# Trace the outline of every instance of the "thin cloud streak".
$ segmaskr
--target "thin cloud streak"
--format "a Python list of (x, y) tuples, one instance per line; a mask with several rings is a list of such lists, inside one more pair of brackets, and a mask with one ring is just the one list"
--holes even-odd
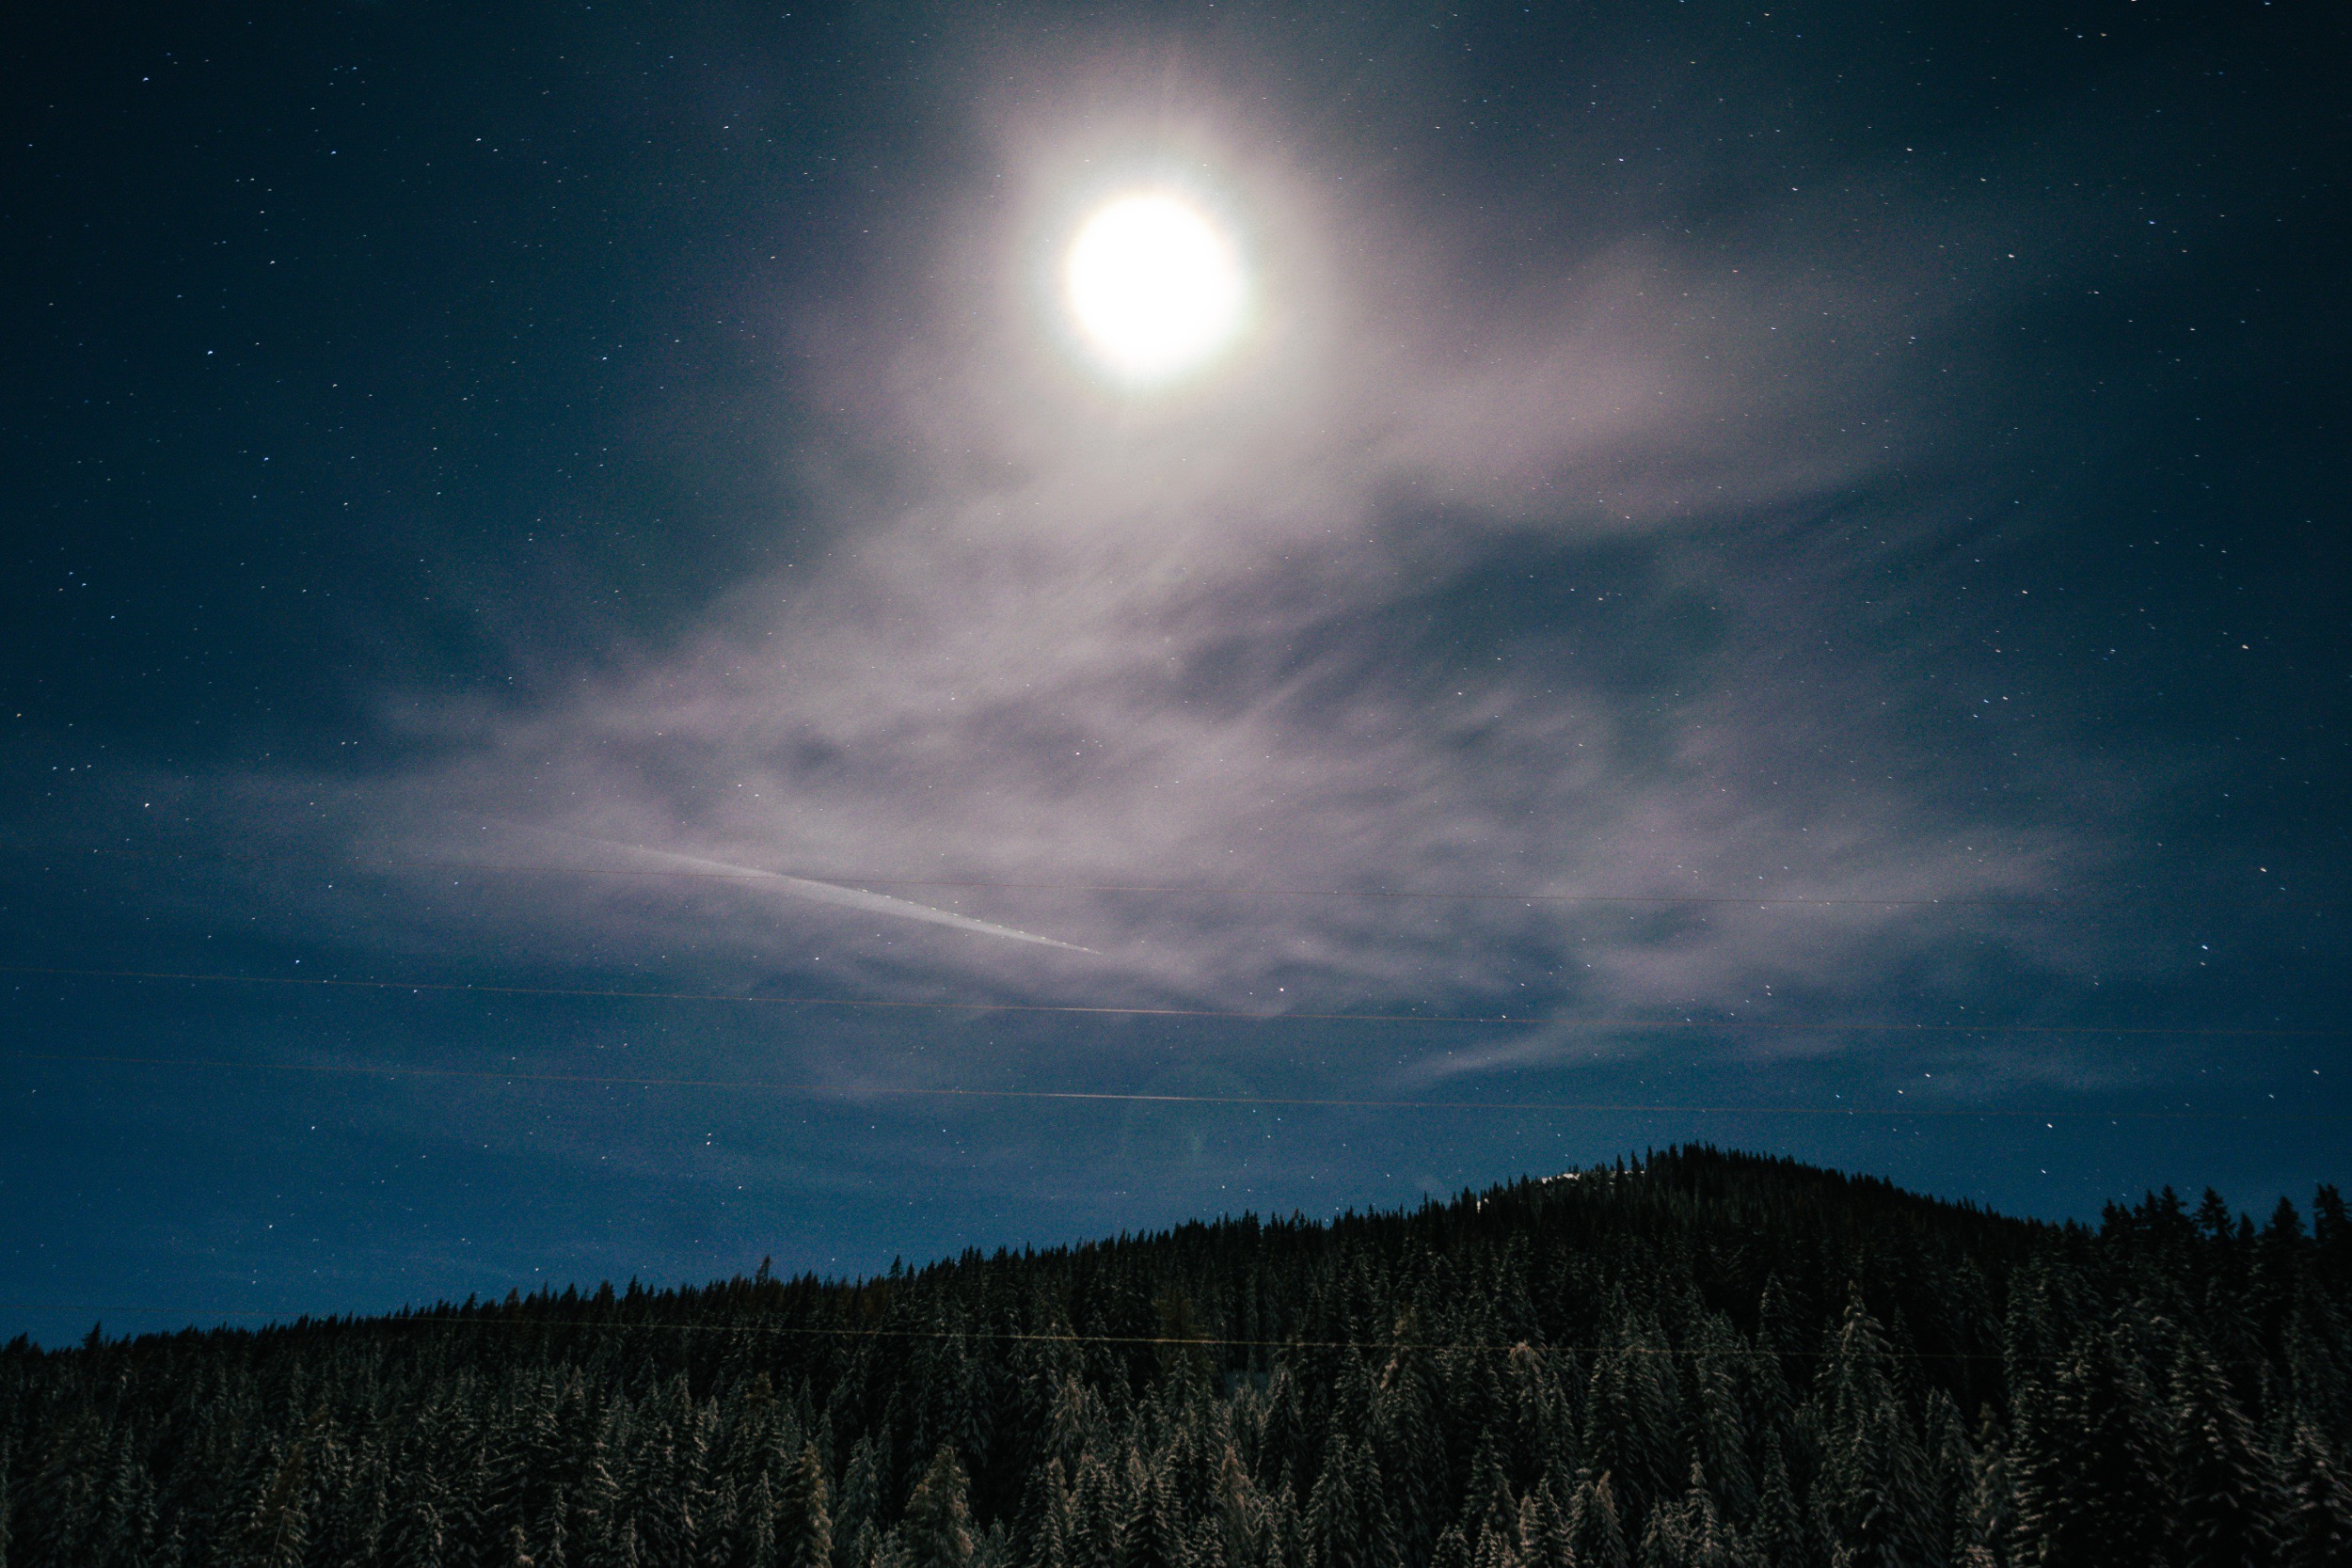
[(1096, 950), (1059, 940), (982, 921), (897, 897), (785, 874), (674, 852), (599, 841), (589, 841), (621, 853), (652, 859), (671, 865), (741, 878), (797, 898), (883, 916), (942, 926), (977, 934), (1091, 955)]

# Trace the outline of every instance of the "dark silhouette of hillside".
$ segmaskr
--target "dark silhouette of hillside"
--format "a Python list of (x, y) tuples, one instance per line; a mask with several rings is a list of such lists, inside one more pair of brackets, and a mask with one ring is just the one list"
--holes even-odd
[(1205, 1224), (1071, 1248), (963, 1258), (857, 1282), (743, 1276), (696, 1290), (542, 1293), (381, 1317), (0, 1350), (0, 1565), (396, 1565), (400, 1568), (1662, 1568), (1666, 1565), (2310, 1565), (2352, 1563), (2352, 1489), (2341, 1466), (2352, 1435), (2352, 1234), (2336, 1191), (2320, 1188), (2309, 1223), (2284, 1201), (2261, 1229), (2209, 1193), (2193, 1212), (2168, 1190), (2091, 1227), (2028, 1223), (1785, 1162), (1694, 1147), (1399, 1212)]

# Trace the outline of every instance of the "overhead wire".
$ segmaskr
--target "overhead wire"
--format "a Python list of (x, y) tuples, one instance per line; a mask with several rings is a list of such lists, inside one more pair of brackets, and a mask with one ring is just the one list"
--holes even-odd
[(526, 997), (685, 1002), (792, 1007), (1129, 1017), (1268, 1023), (1309, 1022), (1490, 1026), (1639, 1032), (1765, 1030), (1777, 1032), (2102, 1037), (2335, 1038), (2352, 1030), (2200, 1025), (2087, 1025), (1795, 1021), (1788, 1020), (1566, 1018), (1551, 1015), (1384, 1013), (1252, 1010), (1108, 1005), (1026, 1003), (986, 999), (938, 1000), (761, 995), (735, 992), (519, 986), (462, 982), (327, 976), (259, 975), (204, 972), (116, 970), (0, 964), (0, 974), (85, 979), (320, 988)]
[(386, 1078), (430, 1078), (555, 1085), (694, 1089), (850, 1100), (913, 1097), (958, 1100), (1136, 1103), (1293, 1109), (1394, 1110), (1563, 1115), (1777, 1116), (1956, 1119), (2188, 1120), (2334, 1124), (2352, 1120), (2349, 1115), (2198, 1109), (1905, 1107), (1876, 1105), (1498, 1101), (1325, 1096), (1202, 1095), (1140, 1091), (1073, 1090), (794, 1082), (776, 1080), (571, 1073), (468, 1068), (53, 1053), (13, 1053), (8, 1059), (27, 1063), (266, 1071)]
[[(291, 1320), (264, 1309), (194, 1310), (183, 1307), (0, 1303), (0, 1311), (92, 1312), (205, 1318), (264, 1318), (285, 1325), (385, 1328), (429, 1327), (454, 1331), (477, 1328), (577, 1328), (626, 1333), (632, 1331), (769, 1335), (878, 1340), (962, 1340), (1003, 1343), (1055, 1343), (1181, 1349), (1211, 1348), (1510, 1354), (1520, 1350), (1594, 1355), (1606, 1354), (1729, 1358), (1817, 1358), (1845, 1354), (1838, 1350), (1782, 1350), (1754, 1346), (1696, 1348), (1635, 1344), (1599, 1345), (1530, 1342), (1375, 1340), (1089, 1334), (992, 1329), (927, 1329), (780, 1324), (739, 1321), (711, 1323), (545, 1318), (524, 1314), (466, 1317), (431, 1309), (371, 1316), (300, 1316)], [(1883, 1350), (1871, 1357), (1892, 1360), (1904, 1355), (1922, 1360), (2060, 1360), (2048, 1354), (2014, 1354), (2005, 1351), (1972, 1353)]]

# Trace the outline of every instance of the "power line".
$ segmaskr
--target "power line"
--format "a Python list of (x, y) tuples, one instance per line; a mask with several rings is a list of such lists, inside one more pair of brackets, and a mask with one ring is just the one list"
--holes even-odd
[(1460, 1025), (1630, 1031), (1768, 1030), (1779, 1032), (2093, 1037), (2335, 1038), (2347, 1030), (2194, 1026), (2074, 1025), (1658, 1019), (1334, 1012), (1262, 1012), (1228, 1009), (1009, 1002), (987, 1000), (932, 1001), (835, 997), (764, 996), (727, 992), (540, 987), (411, 980), (88, 969), (0, 964), (0, 974), (89, 979), (231, 984), (630, 1001), (673, 1001), (778, 1006), (1157, 1018), (1271, 1023), (1304, 1022)]
[[(962, 1340), (1012, 1343), (1057, 1343), (1146, 1347), (1510, 1353), (1520, 1349), (1585, 1354), (1614, 1354), (1739, 1357), (1818, 1357), (1838, 1354), (1833, 1351), (1780, 1351), (1756, 1347), (1687, 1348), (1642, 1345), (1594, 1346), (1559, 1343), (1246, 1338), (1242, 1338), (1089, 1334), (979, 1329), (899, 1329), (744, 1323), (622, 1322), (528, 1317), (467, 1319), (425, 1311), (398, 1315), (306, 1319), (310, 1324), (351, 1327), (514, 1328), (582, 1328), (616, 1332), (743, 1333), (886, 1340)], [(143, 1314), (190, 1317), (281, 1318), (266, 1310), (192, 1311), (184, 1308), (0, 1303), (0, 1310)], [(2005, 1353), (1911, 1353), (1917, 1359), (2002, 1359)]]
[[(1873, 898), (1525, 893), (1521, 892), (1275, 888), (880, 877), (824, 871), (707, 871), (677, 868), (621, 868), (403, 858), (340, 859), (264, 856), (215, 856), (197, 859), (162, 852), (90, 847), (55, 853), (168, 862), (179, 865), (278, 865), (326, 871), (391, 870), (462, 871), (490, 875), (673, 879), (756, 883), (783, 875), (849, 886), (1133, 894), (1216, 898), (1280, 897), (1285, 898), (1667, 906), (2054, 909), (2068, 907), (2063, 900), (2043, 896), (2000, 899)], [(10, 852), (39, 856), (52, 851), (11, 845)]]
[[(1235, 1348), (1284, 1351), (1363, 1351), (1509, 1354), (1521, 1350), (1586, 1355), (1619, 1354), (1702, 1358), (1823, 1358), (1853, 1354), (1846, 1349), (1786, 1350), (1758, 1346), (1590, 1345), (1540, 1342), (1422, 1341), (1092, 1334), (991, 1329), (905, 1329), (730, 1322), (711, 1323), (563, 1319), (526, 1316), (458, 1317), (429, 1310), (392, 1315), (297, 1318), (311, 1326), (437, 1328), (452, 1331), (480, 1328), (570, 1328), (604, 1331), (746, 1334), (899, 1341), (961, 1339), (978, 1342), (1070, 1344), (1188, 1349)], [(194, 1311), (187, 1308), (0, 1303), (0, 1310), (154, 1315), (191, 1318), (258, 1318), (284, 1320), (281, 1314), (256, 1309)], [(2073, 1358), (2069, 1353), (1886, 1351), (1861, 1354), (1860, 1358), (1891, 1362), (1905, 1358), (1933, 1361), (2058, 1362)], [(2258, 1357), (2229, 1358), (2229, 1365), (2261, 1365)]]
[(1957, 1119), (2184, 1120), (2319, 1123), (2352, 1122), (2352, 1116), (2213, 1110), (2026, 1109), (1840, 1105), (1704, 1104), (1391, 1099), (1298, 1096), (1200, 1095), (1139, 1092), (818, 1084), (767, 1080), (556, 1073), (475, 1069), (286, 1062), (260, 1060), (20, 1053), (11, 1058), (21, 1062), (267, 1071), (389, 1078), (414, 1077), (568, 1085), (724, 1090), (834, 1099), (914, 1098), (1198, 1105), (1245, 1107), (1439, 1111), (1565, 1115), (1776, 1116)]

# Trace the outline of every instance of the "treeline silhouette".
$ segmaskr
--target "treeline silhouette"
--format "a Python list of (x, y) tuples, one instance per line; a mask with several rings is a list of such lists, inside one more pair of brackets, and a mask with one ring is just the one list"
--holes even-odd
[(1072, 1248), (963, 1258), (853, 1283), (754, 1275), (697, 1290), (562, 1291), (359, 1320), (0, 1349), (0, 1563), (19, 1568), (1576, 1568), (2351, 1564), (2352, 1231), (2333, 1188), (2255, 1227), (2209, 1192), (2193, 1210), (2168, 1190), (2090, 1227), (2027, 1223), (1786, 1162), (1689, 1147), (1403, 1212), (1213, 1223)]

